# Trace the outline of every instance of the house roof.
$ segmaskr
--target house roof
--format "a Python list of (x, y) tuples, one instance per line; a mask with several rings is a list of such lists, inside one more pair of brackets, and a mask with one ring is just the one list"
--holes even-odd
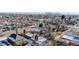
[(65, 35), (61, 37), (68, 40), (72, 40), (74, 38), (71, 36)]

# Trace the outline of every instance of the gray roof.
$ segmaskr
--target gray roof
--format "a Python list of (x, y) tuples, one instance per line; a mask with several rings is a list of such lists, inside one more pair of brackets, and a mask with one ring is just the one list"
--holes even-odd
[(44, 30), (44, 28), (36, 27), (38, 28), (33, 28), (32, 31), (35, 32), (39, 32)]

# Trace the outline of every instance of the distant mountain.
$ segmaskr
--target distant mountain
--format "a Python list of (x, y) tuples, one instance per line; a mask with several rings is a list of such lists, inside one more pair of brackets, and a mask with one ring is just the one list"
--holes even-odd
[(46, 12), (45, 15), (52, 16), (61, 16), (62, 14), (58, 12)]
[(79, 16), (79, 13), (77, 12), (46, 12), (45, 15), (52, 16), (59, 16), (63, 15), (74, 16), (72, 15), (76, 16), (75, 15)]
[(68, 15), (79, 15), (79, 13), (75, 12), (2, 12), (4, 13), (0, 13), (1, 16), (12, 15), (46, 15), (51, 16), (55, 16)]

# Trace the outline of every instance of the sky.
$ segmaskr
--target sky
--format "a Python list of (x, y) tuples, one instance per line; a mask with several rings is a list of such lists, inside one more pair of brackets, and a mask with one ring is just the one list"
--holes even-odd
[(79, 14), (79, 6), (78, 8), (79, 4), (79, 0), (0, 0), (0, 12), (40, 12), (38, 13), (43, 12), (66, 12), (71, 13), (69, 12), (73, 13), (72, 12), (75, 14)]

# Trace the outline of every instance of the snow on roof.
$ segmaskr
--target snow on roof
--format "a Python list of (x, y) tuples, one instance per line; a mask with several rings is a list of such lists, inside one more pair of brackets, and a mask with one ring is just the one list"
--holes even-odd
[(39, 44), (41, 44), (47, 40), (46, 38), (40, 36), (39, 38), (38, 36), (38, 41), (35, 41)]
[(31, 37), (33, 36), (33, 34), (29, 33), (24, 34)]
[(38, 28), (33, 28), (32, 31), (39, 32), (43, 30), (42, 28), (36, 27)]
[(6, 40), (8, 38), (6, 37), (0, 37), (0, 42), (2, 40)]
[(73, 38), (72, 36), (65, 35), (63, 36), (62, 37), (62, 38), (70, 40), (74, 39)]
[(70, 36), (74, 36), (73, 32), (67, 32), (66, 35)]
[(46, 38), (40, 36), (39, 38), (38, 36), (38, 41), (39, 41), (43, 42), (47, 40)]

